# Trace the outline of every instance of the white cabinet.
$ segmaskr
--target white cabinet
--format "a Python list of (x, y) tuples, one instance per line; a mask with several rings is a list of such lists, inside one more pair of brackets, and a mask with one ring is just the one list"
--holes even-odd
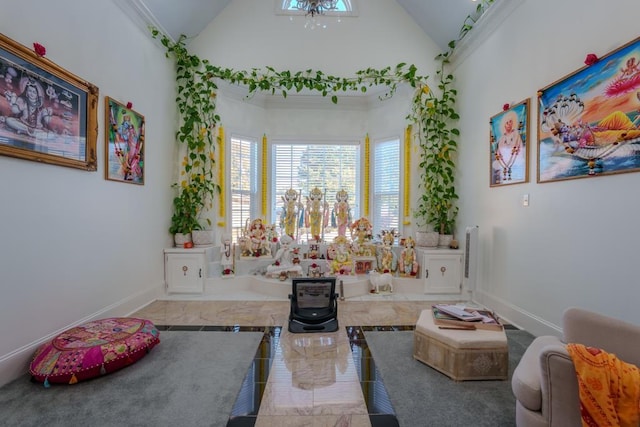
[(188, 249), (172, 248), (164, 250), (165, 258), (165, 280), (167, 292), (172, 293), (203, 293), (204, 289), (204, 285), (207, 275), (207, 267), (210, 248), (196, 248)]
[(463, 258), (463, 250), (441, 249), (418, 249), (422, 256), (422, 277), (424, 281), (424, 293), (441, 294), (461, 294), (463, 272), (462, 268)]

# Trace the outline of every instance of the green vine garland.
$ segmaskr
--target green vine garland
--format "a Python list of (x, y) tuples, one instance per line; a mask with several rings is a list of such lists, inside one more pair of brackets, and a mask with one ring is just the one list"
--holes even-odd
[[(435, 57), (440, 61), (436, 94), (427, 84), (428, 76), (419, 76), (415, 66), (404, 63), (378, 70), (370, 68), (356, 72), (353, 78), (337, 77), (312, 69), (297, 72), (277, 71), (271, 67), (246, 71), (219, 67), (188, 53), (183, 35), (175, 43), (155, 28), (151, 28), (152, 37), (158, 38), (167, 50), (166, 56), (174, 59), (176, 64), (177, 104), (180, 114), (180, 122), (176, 137), (186, 148), (186, 154), (183, 158), (179, 181), (172, 185), (179, 192), (174, 199), (174, 213), (169, 231), (186, 233), (204, 226), (199, 217), (206, 208), (211, 208), (214, 196), (220, 191), (219, 184), (215, 182), (213, 172), (215, 165), (215, 129), (221, 118), (215, 113), (217, 90), (216, 79), (247, 87), (250, 96), (258, 91), (279, 92), (284, 98), (291, 91), (299, 92), (306, 89), (331, 97), (331, 101), (336, 105), (340, 93), (357, 91), (365, 93), (372, 87), (386, 86), (388, 90), (382, 97), (390, 97), (394, 95), (399, 84), (406, 84), (415, 89), (411, 111), (406, 118), (417, 130), (415, 136), (421, 151), (421, 176), (420, 187), (424, 190), (414, 215), (443, 233), (452, 233), (458, 209), (454, 202), (458, 199), (454, 186), (456, 141), (460, 131), (450, 124), (460, 118), (454, 108), (457, 92), (452, 87), (453, 75), (444, 72), (455, 47), (456, 41), (450, 42), (448, 51)], [(468, 17), (461, 30), (459, 40), (472, 28)], [(477, 11), (480, 15), (493, 0), (484, 0), (478, 6)]]

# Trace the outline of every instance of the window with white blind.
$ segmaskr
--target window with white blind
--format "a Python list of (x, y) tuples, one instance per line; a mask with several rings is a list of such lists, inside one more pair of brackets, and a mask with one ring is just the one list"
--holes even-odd
[(374, 154), (372, 178), (373, 186), (372, 190), (373, 196), (372, 223), (374, 236), (378, 235), (381, 230), (387, 230), (394, 229), (399, 232), (400, 218), (400, 143), (399, 139), (382, 140), (374, 144), (373, 150)]
[[(283, 227), (282, 221), (284, 210), (283, 198), (286, 191), (293, 188), (298, 194), (298, 200), (306, 207), (307, 198), (311, 190), (317, 187), (326, 195), (324, 199), (328, 204), (328, 223), (324, 231), (324, 241), (330, 241), (338, 234), (332, 216), (336, 193), (343, 189), (348, 193), (352, 219), (359, 218), (359, 207), (357, 202), (360, 197), (360, 148), (358, 143), (345, 143), (341, 144), (300, 142), (292, 143), (275, 142), (271, 147), (272, 165), (272, 190), (271, 217), (281, 236)], [(296, 233), (301, 242), (308, 241), (311, 237), (308, 229), (304, 227), (304, 213), (302, 210), (297, 222)]]
[(230, 166), (229, 170), (231, 209), (232, 236), (234, 243), (241, 236), (247, 221), (257, 217), (258, 215), (259, 197), (257, 193), (258, 189), (258, 171), (259, 167), (258, 158), (258, 145), (256, 140), (247, 138), (230, 137)]

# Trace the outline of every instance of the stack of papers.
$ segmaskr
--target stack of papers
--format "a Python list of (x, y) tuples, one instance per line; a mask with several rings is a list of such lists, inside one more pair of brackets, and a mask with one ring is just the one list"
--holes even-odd
[(476, 310), (466, 309), (462, 306), (457, 305), (441, 304), (433, 305), (437, 310), (458, 320), (469, 322), (496, 323), (496, 319), (490, 316), (485, 315), (480, 312)]

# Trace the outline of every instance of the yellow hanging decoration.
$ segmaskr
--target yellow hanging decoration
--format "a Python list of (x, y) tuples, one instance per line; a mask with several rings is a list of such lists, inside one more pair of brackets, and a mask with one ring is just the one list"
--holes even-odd
[(405, 131), (404, 146), (404, 215), (405, 219), (403, 222), (404, 225), (410, 225), (411, 221), (408, 219), (410, 216), (410, 188), (411, 184), (410, 180), (411, 158), (411, 136), (412, 126), (408, 125)]
[(261, 184), (261, 212), (262, 218), (266, 218), (267, 212), (267, 157), (268, 151), (266, 134), (264, 134), (262, 140), (262, 164), (261, 173), (262, 177)]
[(369, 205), (370, 183), (370, 141), (368, 133), (365, 138), (365, 148), (364, 146), (365, 153), (364, 176), (364, 180), (363, 211), (364, 217), (369, 217)]
[(225, 161), (225, 141), (224, 130), (221, 125), (219, 128), (218, 142), (219, 146), (218, 171), (218, 180), (220, 188), (219, 205), (219, 217), (222, 219), (216, 224), (220, 227), (225, 227), (226, 210), (225, 203), (225, 167), (224, 169)]

